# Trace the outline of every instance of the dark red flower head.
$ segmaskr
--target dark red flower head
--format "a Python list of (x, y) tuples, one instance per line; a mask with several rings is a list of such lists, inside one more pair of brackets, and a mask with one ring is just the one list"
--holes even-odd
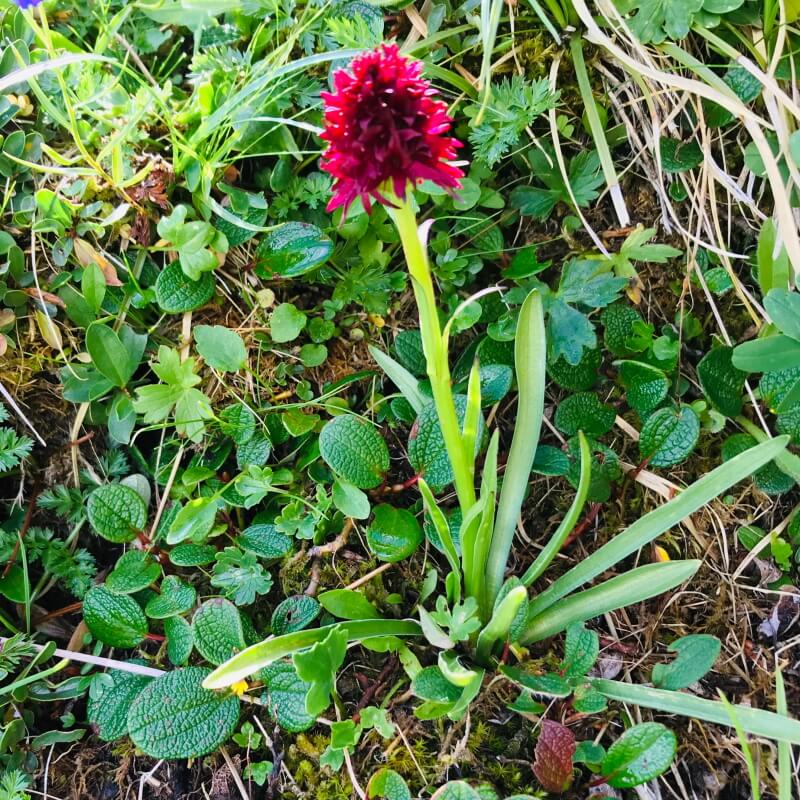
[(380, 191), (390, 189), (399, 199), (404, 199), (409, 182), (416, 183), (426, 179), (446, 189), (458, 189), (464, 173), (451, 163), (461, 143), (448, 135), (452, 122), (444, 102), (434, 99), (436, 92), (421, 76), (422, 62), (409, 60), (401, 55), (397, 45), (385, 45), (355, 58), (348, 69), (334, 73), (334, 93), (321, 93), (325, 104), (325, 131), (321, 136), (329, 145), (322, 158), (322, 168), (335, 178), (332, 198), (328, 205), (329, 211), (343, 205), (345, 209), (359, 196), (368, 212), (373, 199), (385, 204), (390, 202)]

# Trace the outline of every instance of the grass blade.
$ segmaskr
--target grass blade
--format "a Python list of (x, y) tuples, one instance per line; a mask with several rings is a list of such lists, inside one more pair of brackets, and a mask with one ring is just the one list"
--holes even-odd
[[(791, 759), (791, 745), (784, 741), (778, 741), (778, 800), (792, 800), (792, 789), (791, 785), (793, 775)], [(776, 672), (776, 709), (778, 714), (788, 717), (788, 711), (784, 681), (781, 670), (778, 668)]]
[(493, 605), (504, 579), (504, 575), (524, 497), (529, 483), (531, 470), (539, 438), (544, 410), (544, 395), (546, 380), (546, 342), (542, 299), (538, 291), (534, 290), (528, 296), (522, 306), (519, 317), (515, 345), (515, 363), (518, 386), (517, 419), (500, 494), (492, 541), (486, 571), (486, 593), (489, 606)]
[(649, 564), (629, 571), (589, 589), (570, 596), (531, 619), (522, 638), (522, 644), (529, 644), (552, 636), (560, 632), (573, 622), (581, 622), (596, 616), (654, 597), (675, 587), (689, 579), (697, 570), (701, 563), (698, 559)]
[[(731, 718), (722, 703), (698, 697), (685, 692), (658, 689), (606, 679), (592, 679), (592, 687), (609, 699), (621, 702), (630, 703), (660, 711), (731, 727)], [(748, 734), (800, 746), (800, 721), (769, 711), (736, 705), (736, 714), (741, 726)]]
[(299, 631), (268, 639), (244, 649), (212, 672), (203, 682), (203, 687), (207, 689), (224, 689), (244, 679), (268, 665), (295, 652), (306, 649), (325, 639), (332, 629), (342, 630), (346, 634), (349, 641), (359, 641), (370, 638), (386, 636), (421, 636), (421, 628), (418, 622), (411, 620), (357, 620), (341, 622), (313, 629)]
[(517, 586), (504, 597), (495, 610), (489, 622), (480, 633), (477, 641), (476, 654), (477, 661), (484, 664), (488, 663), (492, 650), (497, 642), (508, 635), (509, 630), (519, 609), (528, 597), (527, 590), (522, 586)]
[(418, 381), (405, 367), (382, 351), (370, 345), (369, 352), (384, 372), (398, 388), (403, 396), (409, 403), (417, 414), (421, 413), (426, 401), (418, 387)]
[(747, 477), (759, 468), (781, 454), (789, 440), (787, 436), (782, 436), (755, 446), (719, 466), (684, 490), (670, 501), (640, 518), (620, 534), (562, 576), (532, 601), (530, 611), (531, 617), (538, 615), (578, 587), (594, 578), (649, 543), (739, 481)]

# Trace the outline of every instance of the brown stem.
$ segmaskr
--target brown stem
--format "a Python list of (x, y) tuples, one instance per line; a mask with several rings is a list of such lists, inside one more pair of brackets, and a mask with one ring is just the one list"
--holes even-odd
[(10, 556), (2, 574), (2, 579), (7, 577), (17, 558), (20, 548), (21, 542), (30, 527), (38, 496), (40, 492), (40, 484), (38, 476), (34, 484), (28, 506), (22, 525)]
[(602, 503), (592, 503), (589, 510), (582, 520), (578, 524), (567, 538), (562, 546), (562, 550), (566, 548), (583, 535), (586, 531), (596, 519), (602, 506)]
[(398, 661), (396, 656), (392, 655), (375, 680), (364, 692), (356, 707), (356, 712), (353, 716), (354, 722), (359, 723), (360, 711), (370, 703), (377, 693), (386, 683), (391, 674), (393, 673), (397, 665)]

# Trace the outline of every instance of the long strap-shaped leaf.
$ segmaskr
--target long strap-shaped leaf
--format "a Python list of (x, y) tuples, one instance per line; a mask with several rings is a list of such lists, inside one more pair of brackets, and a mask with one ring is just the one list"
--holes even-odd
[(222, 689), (244, 679), (268, 665), (280, 659), (299, 651), (304, 650), (325, 639), (332, 630), (337, 629), (344, 632), (349, 641), (359, 641), (371, 638), (389, 636), (421, 636), (421, 628), (418, 622), (411, 620), (387, 620), (381, 619), (346, 621), (318, 628), (299, 631), (268, 639), (246, 648), (213, 671), (203, 682), (203, 687), (207, 689)]
[(591, 588), (570, 596), (533, 618), (529, 617), (528, 625), (522, 637), (522, 644), (527, 644), (550, 637), (566, 629), (570, 624), (587, 620), (591, 618), (656, 596), (688, 580), (697, 570), (701, 563), (698, 559), (650, 564), (631, 570)]
[(787, 435), (757, 445), (719, 466), (684, 490), (670, 501), (640, 518), (620, 534), (558, 579), (547, 589), (531, 601), (529, 615), (533, 618), (581, 585), (591, 580), (650, 542), (736, 483), (748, 476), (781, 453), (790, 439)]
[[(722, 703), (694, 696), (685, 692), (658, 689), (606, 679), (592, 679), (592, 687), (609, 699), (630, 703), (670, 713), (732, 727), (732, 722), (729, 714)], [(773, 712), (737, 705), (735, 709), (738, 721), (749, 734), (800, 746), (800, 721)]]
[(409, 403), (417, 414), (420, 414), (426, 403), (431, 402), (423, 396), (418, 387), (419, 382), (415, 376), (395, 360), (377, 348), (371, 346), (368, 348), (370, 353), (384, 372), (398, 388), (403, 396)]
[(544, 410), (544, 395), (546, 380), (546, 346), (543, 305), (540, 293), (535, 290), (528, 295), (520, 310), (515, 345), (515, 362), (518, 387), (517, 418), (500, 494), (494, 530), (486, 570), (486, 595), (488, 607), (492, 607), (504, 580), (504, 575), (526, 489), (528, 485), (538, 443)]

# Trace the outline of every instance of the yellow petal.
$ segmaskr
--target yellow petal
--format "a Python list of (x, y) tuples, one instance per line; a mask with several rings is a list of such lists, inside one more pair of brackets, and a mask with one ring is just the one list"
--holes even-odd
[(655, 553), (656, 561), (661, 562), (668, 562), (671, 560), (669, 555), (663, 547), (656, 545), (655, 548)]
[(233, 684), (230, 688), (234, 694), (240, 697), (246, 692), (249, 687), (248, 682), (244, 679)]

